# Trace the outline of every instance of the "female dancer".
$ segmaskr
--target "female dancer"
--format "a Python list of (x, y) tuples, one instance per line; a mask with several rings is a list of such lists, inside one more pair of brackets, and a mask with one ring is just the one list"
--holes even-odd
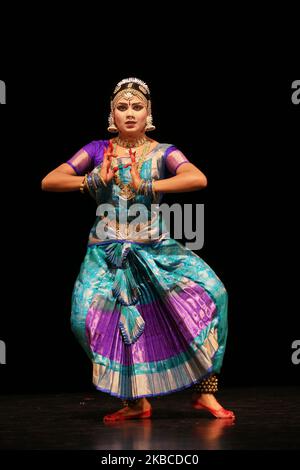
[(124, 406), (117, 412), (104, 416), (104, 422), (152, 416), (149, 397), (169, 394), (189, 387), (193, 388), (192, 405), (194, 409), (208, 411), (217, 418), (234, 418), (234, 413), (223, 408), (213, 394), (218, 390), (217, 374), (221, 370), (227, 337), (227, 317), (228, 297), (225, 287), (211, 268), (197, 254), (169, 236), (159, 205), (164, 193), (196, 191), (206, 187), (206, 176), (175, 146), (157, 142), (145, 134), (155, 128), (152, 122), (150, 93), (147, 84), (136, 78), (127, 78), (118, 83), (112, 95), (108, 131), (118, 133), (114, 139), (93, 141), (82, 148), (71, 158), (46, 175), (42, 182), (42, 189), (48, 191), (79, 191), (89, 194), (97, 203), (96, 220), (90, 232), (86, 254), (73, 290), (71, 321), (72, 330), (93, 363), (93, 382), (97, 389), (120, 398)]

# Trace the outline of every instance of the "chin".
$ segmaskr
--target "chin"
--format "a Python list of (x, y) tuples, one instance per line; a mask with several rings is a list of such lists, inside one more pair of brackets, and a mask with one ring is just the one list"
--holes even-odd
[(139, 135), (143, 132), (142, 131), (135, 129), (127, 129), (127, 128), (123, 130), (122, 133), (124, 135), (132, 136)]
[(127, 128), (127, 126), (124, 130), (124, 132), (131, 133), (140, 133), (140, 130), (135, 127), (131, 127)]

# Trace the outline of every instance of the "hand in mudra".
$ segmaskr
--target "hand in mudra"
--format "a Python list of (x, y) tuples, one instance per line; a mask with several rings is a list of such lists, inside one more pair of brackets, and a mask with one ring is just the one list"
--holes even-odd
[(126, 166), (131, 166), (130, 171), (132, 179), (132, 185), (135, 190), (137, 190), (142, 179), (140, 176), (140, 175), (137, 168), (137, 164), (135, 158), (136, 152), (132, 152), (131, 149), (130, 150), (129, 155), (130, 153), (131, 162)]
[(112, 170), (111, 165), (111, 164), (113, 156), (113, 146), (111, 142), (109, 143), (108, 149), (104, 152), (104, 156), (102, 166), (100, 171), (99, 174), (107, 185), (113, 178), (115, 173), (118, 169), (118, 167), (113, 168)]

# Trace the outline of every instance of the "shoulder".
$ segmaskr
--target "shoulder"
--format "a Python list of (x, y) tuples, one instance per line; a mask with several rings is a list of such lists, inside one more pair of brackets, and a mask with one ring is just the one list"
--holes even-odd
[(177, 151), (178, 151), (178, 149), (175, 145), (168, 143), (160, 143), (162, 144), (158, 144), (161, 146), (161, 150), (163, 150), (163, 156), (164, 160), (167, 159), (167, 158), (172, 152)]
[(108, 140), (94, 140), (90, 142), (82, 147), (82, 149), (86, 151), (91, 158), (99, 157), (100, 155), (103, 151), (103, 149), (107, 147), (109, 142)]

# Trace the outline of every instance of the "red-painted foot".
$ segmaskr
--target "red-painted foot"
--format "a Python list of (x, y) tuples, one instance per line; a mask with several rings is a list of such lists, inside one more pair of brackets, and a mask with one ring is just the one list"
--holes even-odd
[(150, 410), (142, 411), (142, 412), (130, 415), (125, 415), (123, 410), (120, 410), (114, 413), (110, 414), (104, 416), (103, 421), (106, 422), (111, 422), (127, 420), (132, 419), (139, 419), (150, 418), (152, 414), (152, 409), (148, 409)]
[(233, 411), (227, 410), (222, 407), (215, 409), (199, 403), (199, 402), (195, 401), (192, 405), (194, 409), (199, 409), (209, 411), (214, 417), (219, 418), (227, 418), (234, 419), (235, 417), (235, 415)]

